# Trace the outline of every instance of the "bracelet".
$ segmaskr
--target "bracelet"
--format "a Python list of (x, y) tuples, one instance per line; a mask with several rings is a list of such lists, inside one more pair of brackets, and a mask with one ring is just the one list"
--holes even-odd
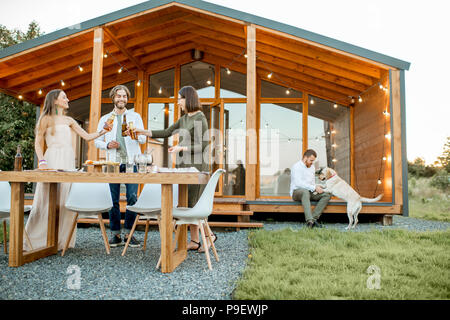
[(39, 160), (39, 163), (47, 163), (47, 162), (44, 158), (43, 160)]

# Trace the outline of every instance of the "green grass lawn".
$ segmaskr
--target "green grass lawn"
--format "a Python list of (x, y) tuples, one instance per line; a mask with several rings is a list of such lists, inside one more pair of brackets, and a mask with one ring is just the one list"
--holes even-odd
[(415, 178), (413, 177), (408, 179), (409, 209), (409, 216), (416, 218), (450, 222), (450, 194), (444, 192), (430, 185), (431, 178)]
[[(450, 299), (450, 231), (430, 232), (416, 232), (400, 230), (357, 232), (346, 232), (330, 229), (301, 229), (297, 231), (286, 229), (278, 231), (258, 230), (249, 233), (250, 252), (248, 265), (233, 294), (233, 299), (290, 299)], [(368, 289), (367, 284), (368, 278), (373, 276), (366, 271), (372, 264), (380, 267), (380, 289)]]

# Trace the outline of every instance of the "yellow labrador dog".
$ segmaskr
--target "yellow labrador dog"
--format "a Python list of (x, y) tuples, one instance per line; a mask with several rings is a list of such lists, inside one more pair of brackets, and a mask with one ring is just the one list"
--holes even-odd
[(361, 197), (348, 183), (338, 176), (336, 172), (332, 168), (325, 167), (319, 171), (319, 179), (323, 181), (326, 180), (326, 187), (323, 192), (328, 192), (339, 198), (344, 199), (347, 203), (347, 213), (349, 220), (349, 226), (345, 229), (355, 228), (358, 222), (358, 215), (362, 208), (362, 202), (375, 202), (380, 200), (383, 194), (381, 194), (375, 198), (369, 198)]

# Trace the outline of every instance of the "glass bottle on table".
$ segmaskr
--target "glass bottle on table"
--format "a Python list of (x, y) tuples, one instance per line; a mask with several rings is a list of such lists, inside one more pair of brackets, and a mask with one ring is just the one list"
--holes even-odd
[(21, 147), (19, 144), (17, 147), (17, 152), (15, 157), (14, 166), (14, 171), (22, 171), (22, 167), (23, 159), (21, 152)]

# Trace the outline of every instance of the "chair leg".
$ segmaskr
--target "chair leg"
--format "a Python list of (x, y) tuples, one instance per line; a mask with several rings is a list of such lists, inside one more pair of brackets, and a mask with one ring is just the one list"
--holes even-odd
[(135, 230), (137, 223), (139, 219), (139, 215), (137, 214), (136, 213), (136, 218), (129, 235), (123, 251), (121, 255), (124, 256), (126, 252), (130, 242)]
[(213, 234), (208, 223), (206, 219), (204, 219), (206, 227), (205, 230), (209, 239), (210, 244), (212, 248), (213, 252), (217, 262), (219, 262), (219, 258), (215, 247), (214, 243), (211, 238), (213, 237), (211, 235)]
[(110, 254), (110, 248), (107, 235), (106, 232), (105, 226), (103, 220), (102, 213), (99, 213), (98, 216), (99, 224), (101, 229), (103, 240), (104, 240), (105, 248), (107, 252), (107, 254)]
[[(158, 221), (158, 230), (160, 234), (161, 228), (161, 220), (159, 216)], [(161, 262), (161, 252), (159, 258), (159, 259), (156, 266), (156, 269), (159, 269)]]
[(148, 234), (149, 226), (149, 219), (147, 219), (146, 222), (145, 232), (144, 241), (143, 249), (141, 250), (145, 251), (146, 249), (147, 238)]
[(205, 232), (202, 222), (203, 221), (199, 221), (199, 226), (201, 234), (203, 245), (204, 243), (206, 259), (208, 264), (208, 267), (211, 271), (212, 269), (209, 253), (209, 249), (207, 249), (206, 241)]
[(75, 213), (74, 220), (73, 218), (73, 223), (71, 228), (67, 239), (64, 247), (62, 251), (61, 256), (64, 256), (67, 249), (71, 240), (73, 233), (77, 223), (78, 213)]
[(24, 235), (28, 245), (30, 248), (30, 250), (33, 250), (32, 244), (28, 234), (24, 228)]
[(6, 220), (3, 220), (3, 235), (4, 251), (6, 255), (7, 253), (7, 236), (6, 232), (7, 234), (6, 224)]

